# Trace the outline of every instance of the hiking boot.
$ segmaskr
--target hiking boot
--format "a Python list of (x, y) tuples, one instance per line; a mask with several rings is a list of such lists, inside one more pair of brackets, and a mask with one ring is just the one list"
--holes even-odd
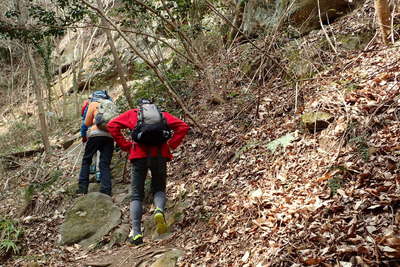
[(96, 172), (95, 174), (96, 182), (99, 183), (100, 183), (100, 172)]
[(161, 235), (167, 232), (168, 228), (163, 211), (161, 209), (157, 208), (156, 209), (154, 215), (154, 221), (156, 225), (156, 230), (159, 235)]
[(88, 193), (88, 189), (87, 187), (79, 186), (75, 193), (79, 195), (83, 194), (87, 194)]
[(131, 233), (128, 238), (128, 241), (130, 245), (136, 246), (142, 244), (143, 244), (143, 238), (142, 234), (137, 234), (134, 236), (133, 237), (133, 233)]

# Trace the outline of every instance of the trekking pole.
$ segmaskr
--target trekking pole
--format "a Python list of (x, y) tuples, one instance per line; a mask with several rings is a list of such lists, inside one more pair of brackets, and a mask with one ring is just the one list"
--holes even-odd
[(125, 178), (127, 169), (127, 165), (128, 157), (129, 154), (127, 153), (126, 155), (126, 159), (124, 165), (123, 174), (122, 181), (123, 183), (127, 183), (126, 179)]
[(64, 157), (66, 157), (73, 152), (79, 147), (80, 147), (81, 143), (79, 144), (73, 148), (73, 149), (66, 153), (65, 153)]
[(70, 176), (74, 171), (75, 167), (77, 163), (80, 158), (80, 156), (82, 152), (84, 146), (85, 145), (81, 144), (81, 147), (79, 151), (78, 155), (71, 171)]

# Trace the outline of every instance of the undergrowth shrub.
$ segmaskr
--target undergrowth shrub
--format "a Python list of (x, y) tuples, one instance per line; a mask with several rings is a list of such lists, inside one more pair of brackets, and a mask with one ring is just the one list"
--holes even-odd
[(23, 233), (22, 229), (16, 221), (10, 219), (4, 218), (0, 218), (0, 258), (5, 258), (12, 255), (18, 255), (21, 251), (21, 240)]
[[(57, 191), (60, 187), (61, 177), (64, 177), (62, 170), (55, 170), (49, 169), (49, 166), (45, 166), (39, 170), (39, 174), (37, 179), (31, 182), (21, 191), (23, 200), (20, 207), (18, 211), (20, 216), (37, 215), (48, 213), (53, 211), (60, 206), (63, 199), (62, 195), (58, 194)], [(47, 199), (45, 201), (37, 201), (41, 198)]]
[(360, 136), (356, 136), (358, 137), (351, 138), (349, 141), (350, 144), (354, 144), (357, 149), (358, 154), (359, 154), (364, 161), (368, 161), (370, 156), (369, 149), (369, 147), (365, 138), (366, 137)]
[(29, 147), (37, 145), (41, 143), (41, 137), (40, 133), (37, 128), (36, 122), (33, 120), (23, 119), (21, 120), (12, 122), (7, 132), (0, 135), (0, 151), (7, 153), (8, 152), (16, 152), (25, 150)]
[(345, 135), (347, 143), (355, 147), (357, 153), (359, 157), (365, 161), (368, 161), (370, 156), (368, 141), (370, 134), (369, 130), (365, 128), (366, 127), (361, 125), (357, 122), (354, 121), (349, 123), (348, 127), (347, 127)]
[[(181, 115), (181, 111), (175, 100), (171, 98), (165, 85), (161, 83), (152, 70), (149, 69), (142, 65), (138, 65), (136, 69), (136, 75), (146, 78), (135, 84), (131, 89), (133, 93), (133, 103), (137, 104), (139, 100), (143, 98), (150, 99), (155, 103), (163, 110), (167, 110), (176, 115)], [(169, 69), (163, 72), (164, 77), (170, 86), (180, 97), (185, 98), (192, 96), (192, 90), (189, 85), (189, 82), (194, 78), (194, 68), (190, 65), (180, 65), (177, 63), (173, 63)], [(118, 107), (121, 112), (125, 111), (129, 109), (126, 99), (124, 97), (120, 97), (116, 102)]]
[(63, 174), (61, 170), (53, 170), (49, 173), (48, 178), (44, 181), (40, 181), (32, 182), (29, 186), (28, 185), (24, 191), (24, 200), (27, 202), (31, 201), (33, 196), (34, 195), (38, 192), (42, 192), (48, 190), (50, 190), (50, 188), (62, 175)]
[(334, 177), (328, 180), (328, 185), (331, 191), (331, 194), (334, 195), (338, 192), (336, 191), (341, 188), (343, 184), (343, 179), (339, 176), (334, 176)]

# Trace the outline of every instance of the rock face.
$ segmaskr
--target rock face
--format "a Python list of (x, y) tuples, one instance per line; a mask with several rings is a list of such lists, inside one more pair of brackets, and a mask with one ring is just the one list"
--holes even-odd
[(288, 20), (290, 25), (297, 29), (300, 34), (306, 33), (312, 30), (320, 27), (320, 15), (323, 23), (333, 22), (337, 18), (344, 15), (354, 9), (359, 4), (364, 2), (366, 0), (354, 0), (352, 1), (346, 0), (269, 0), (265, 1), (261, 0), (249, 0), (249, 1), (244, 10), (243, 19), (243, 30), (246, 34), (251, 35), (256, 34), (263, 30), (277, 26), (277, 24)]
[(129, 235), (130, 229), (130, 225), (128, 224), (123, 224), (120, 226), (112, 233), (110, 242), (108, 245), (109, 248), (113, 247), (115, 245), (119, 245), (124, 243), (127, 239)]
[(331, 114), (324, 112), (308, 112), (310, 113), (306, 113), (301, 116), (301, 120), (303, 124), (309, 131), (313, 133), (314, 132), (320, 131), (328, 127), (329, 123), (331, 123), (334, 119), (334, 118)]
[(164, 254), (155, 261), (150, 267), (175, 267), (177, 262), (178, 258), (183, 256), (184, 254), (184, 252), (180, 250), (176, 249), (174, 249)]
[(348, 13), (356, 7), (355, 2), (361, 2), (360, 0), (356, 1), (340, 0), (297, 0), (294, 4), (289, 15), (290, 23), (300, 31), (300, 33), (306, 33), (312, 30), (320, 27), (320, 23), (329, 24), (327, 23), (332, 22), (337, 18)]
[(103, 236), (110, 232), (110, 230), (120, 224), (121, 212), (113, 203), (111, 197), (101, 193), (96, 192), (90, 193), (78, 200), (74, 206), (67, 214), (65, 221), (61, 226), (60, 230), (61, 236), (60, 245), (68, 245), (77, 243), (83, 247), (88, 248), (101, 240)]
[(264, 28), (272, 27), (277, 21), (276, 20), (279, 16), (275, 13), (279, 11), (279, 4), (280, 0), (272, 0), (268, 1), (256, 0), (249, 0), (249, 1), (244, 10), (243, 19), (243, 30), (246, 34), (251, 35), (261, 31)]

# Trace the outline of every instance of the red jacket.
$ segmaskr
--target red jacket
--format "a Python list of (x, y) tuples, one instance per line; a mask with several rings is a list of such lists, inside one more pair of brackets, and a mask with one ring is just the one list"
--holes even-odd
[[(136, 143), (126, 139), (121, 132), (122, 128), (123, 129), (129, 128), (131, 130), (136, 127), (137, 121), (137, 115), (138, 109), (132, 109), (122, 114), (110, 121), (107, 125), (108, 131), (113, 137), (119, 147), (124, 151), (129, 152), (129, 160), (140, 158), (145, 158), (149, 156), (147, 152), (149, 148), (145, 145)], [(172, 160), (172, 155), (169, 148), (176, 149), (181, 143), (188, 131), (189, 127), (186, 123), (172, 115), (166, 112), (163, 112), (163, 115), (166, 120), (168, 125), (173, 131), (173, 136), (169, 139), (167, 143), (162, 145), (161, 150), (161, 156)], [(151, 156), (155, 157), (158, 156), (158, 147), (150, 147)]]
[(81, 116), (84, 117), (86, 108), (88, 107), (89, 103), (88, 99), (87, 101), (86, 99), (83, 103), (82, 107), (81, 108)]

